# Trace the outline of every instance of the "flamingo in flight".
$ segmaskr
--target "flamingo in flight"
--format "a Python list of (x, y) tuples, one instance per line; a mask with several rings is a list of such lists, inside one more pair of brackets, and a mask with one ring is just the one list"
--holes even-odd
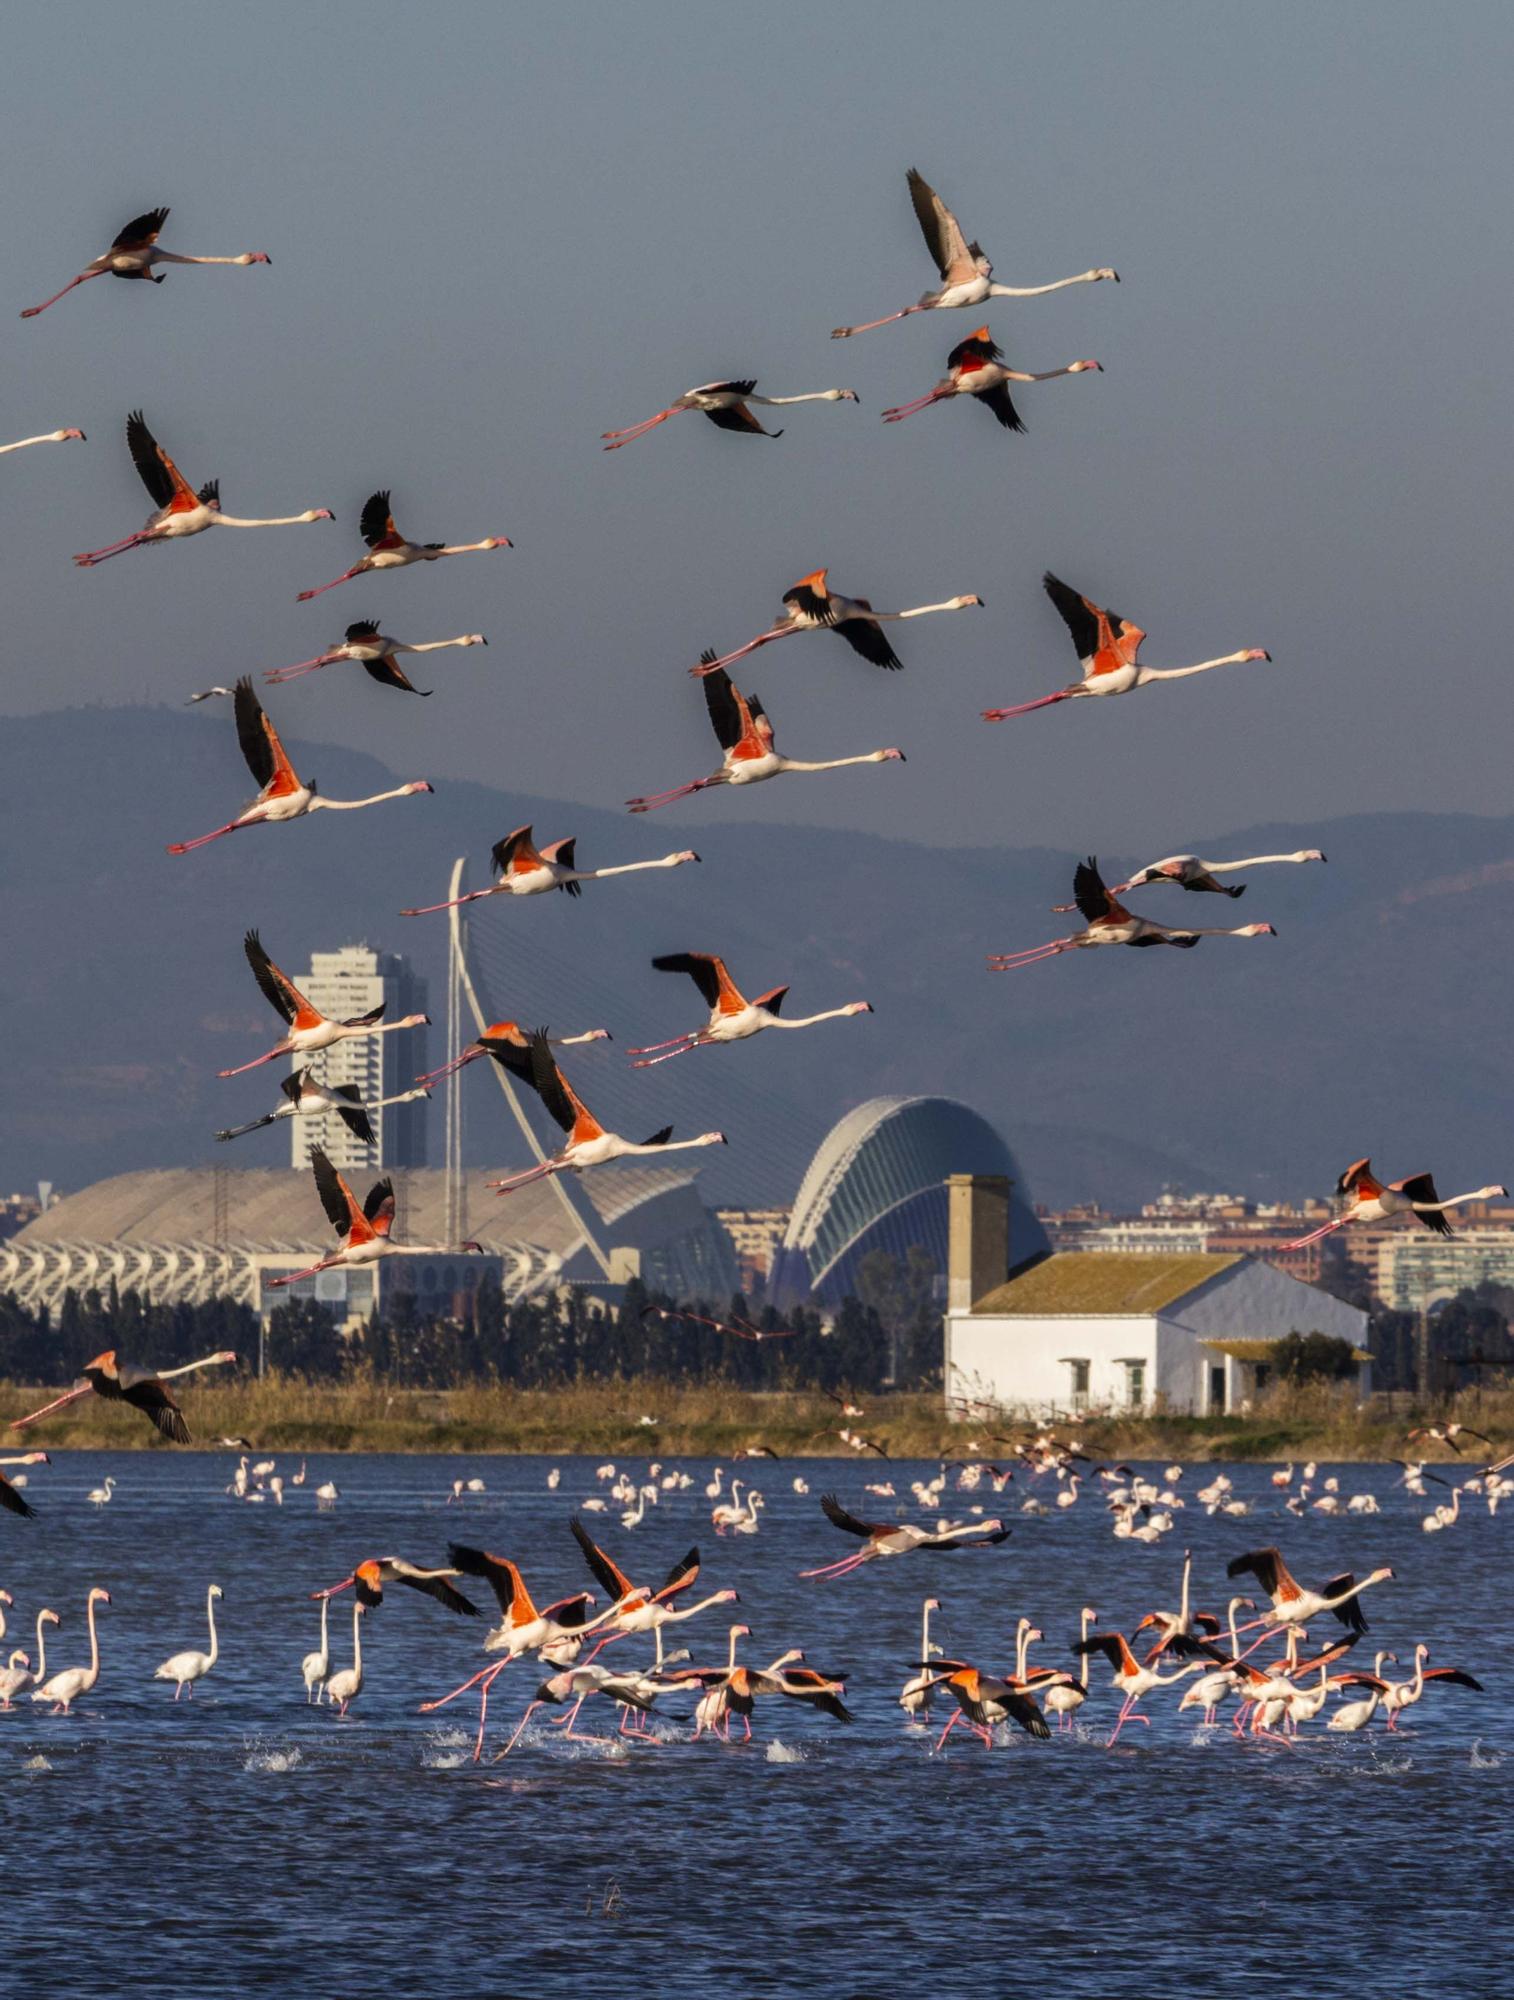
[[(293, 1117), (309, 1117), (334, 1113), (361, 1144), (374, 1145), (376, 1137), (359, 1086), (351, 1084), (323, 1084), (309, 1068), (296, 1070), (280, 1084), (283, 1101), (274, 1111), (235, 1128), (216, 1131), (216, 1141), (228, 1141)], [(373, 1110), (428, 1098), (430, 1090), (421, 1086), (376, 1101)]]
[(836, 632), (865, 662), (891, 671), (903, 666), (880, 628), (885, 622), (897, 622), (931, 614), (983, 606), (984, 600), (976, 594), (960, 595), (942, 603), (924, 605), (895, 612), (876, 612), (868, 600), (847, 598), (828, 590), (828, 569), (822, 569), (802, 578), (781, 599), (786, 608), (766, 631), (729, 654), (712, 658), (707, 654), (688, 672), (697, 679), (727, 668), (737, 660), (777, 640), (803, 632), (826, 629)]
[[(431, 1086), (477, 1059), (488, 1056), (517, 1077), (524, 1078), (529, 1067), (530, 1036), (514, 1021), (500, 1021), (490, 1025), (459, 1054), (435, 1070), (418, 1079), (421, 1084)], [(597, 1029), (565, 1037), (549, 1037), (552, 1046), (565, 1047), (612, 1039), (608, 1030)]]
[[(765, 1340), (796, 1336), (799, 1329), (781, 1327), (764, 1329), (736, 1315), (731, 1321), (718, 1320), (683, 1308), (669, 1308), (647, 1305), (642, 1308), (641, 1316), (644, 1321), (651, 1317), (665, 1323), (683, 1321), (707, 1327), (712, 1331), (759, 1343)], [(751, 1456), (771, 1455), (766, 1448), (753, 1450)]]
[(727, 1143), (724, 1133), (713, 1131), (682, 1141), (672, 1141), (672, 1126), (666, 1126), (638, 1145), (604, 1129), (582, 1103), (560, 1071), (552, 1055), (545, 1032), (532, 1037), (528, 1082), (535, 1090), (547, 1112), (567, 1136), (566, 1143), (546, 1161), (533, 1168), (488, 1184), (496, 1191), (506, 1195), (534, 1181), (567, 1171), (577, 1172), (621, 1158), (663, 1154)]
[(360, 532), (369, 552), (337, 578), (324, 585), (297, 593), (297, 601), (307, 601), (359, 575), (435, 561), (443, 557), (513, 547), (507, 537), (489, 537), (473, 544), (449, 545), (438, 543), (415, 544), (407, 540), (396, 528), (390, 508), (390, 492), (386, 489), (374, 492), (364, 504), (360, 518)]
[(182, 255), (158, 248), (158, 236), (171, 211), (166, 207), (146, 211), (127, 224), (118, 234), (109, 249), (86, 266), (84, 270), (60, 290), (37, 306), (21, 311), (22, 319), (35, 317), (79, 285), (101, 274), (162, 284), (165, 274), (155, 274), (152, 267), (156, 264), (252, 266), (271, 264), (267, 253), (259, 252), (227, 257)]
[(48, 443), (59, 443), (72, 440), (85, 441), (86, 435), (80, 428), (63, 428), (49, 433), (18, 440), (0, 447), (0, 456), (33, 446)]
[(1119, 283), (1118, 272), (1105, 266), (1041, 286), (1013, 287), (992, 283), (993, 266), (976, 240), (968, 243), (954, 214), (913, 166), (907, 174), (910, 197), (927, 246), (943, 281), (941, 290), (924, 293), (917, 303), (872, 322), (833, 329), (831, 337), (837, 339), (879, 327), (922, 311), (979, 305), (994, 297), (1025, 297), (1042, 295), (1080, 283), (1107, 280)]
[(1054, 370), (1037, 373), (1012, 370), (1004, 365), (1002, 351), (994, 342), (986, 324), (954, 347), (948, 355), (948, 373), (930, 391), (906, 404), (885, 410), (882, 420), (893, 424), (936, 403), (962, 395), (974, 396), (992, 412), (1001, 426), (1021, 434), (1026, 429), (1010, 396), (1008, 384), (1039, 382), (1087, 372), (1104, 372), (1097, 360), (1078, 360)]
[(789, 989), (787, 985), (763, 993), (749, 1001), (735, 985), (721, 957), (704, 953), (679, 953), (653, 958), (654, 970), (689, 975), (711, 1012), (707, 1025), (662, 1043), (628, 1051), (640, 1059), (632, 1067), (649, 1067), (701, 1046), (743, 1041), (769, 1028), (800, 1029), (826, 1021), (874, 1012), (871, 1004), (863, 1000), (807, 1017), (781, 1019), (781, 1008)]
[(338, 1247), (302, 1270), (268, 1280), (269, 1286), (282, 1287), (337, 1266), (348, 1268), (371, 1264), (392, 1256), (440, 1256), (480, 1251), (481, 1245), (470, 1240), (457, 1245), (397, 1245), (390, 1239), (396, 1211), (393, 1182), (387, 1177), (373, 1185), (360, 1206), (347, 1182), (320, 1148), (313, 1148), (310, 1158), (317, 1191), (328, 1218), (339, 1239)]
[[(1170, 883), (1186, 891), (1217, 893), (1237, 899), (1244, 894), (1246, 885), (1229, 886), (1219, 881), (1218, 876), (1261, 865), (1323, 863), (1327, 858), (1321, 850), (1311, 849), (1285, 854), (1260, 855), (1227, 862), (1208, 862), (1190, 854), (1170, 856), (1142, 868), (1126, 881), (1113, 886), (1110, 893), (1117, 896), (1141, 887)], [(1076, 908), (1076, 904), (1053, 906), (1054, 913), (1065, 913)]]
[[(4, 1471), (0, 1469), (0, 1508), (23, 1518), (32, 1518), (36, 1511), (24, 1497), (17, 1485), (6, 1477)], [(0, 1467), (16, 1465), (51, 1464), (48, 1454), (43, 1450), (0, 1458)]]
[(191, 1437), (180, 1407), (167, 1383), (211, 1366), (237, 1364), (238, 1356), (234, 1351), (221, 1351), (180, 1366), (155, 1372), (136, 1368), (121, 1362), (114, 1348), (95, 1357), (80, 1370), (82, 1379), (73, 1389), (27, 1416), (11, 1421), (10, 1429), (24, 1429), (92, 1393), (107, 1401), (125, 1401), (148, 1417), (160, 1434), (172, 1442), (188, 1443)]
[(1078, 948), (1116, 945), (1140, 947), (1167, 945), (1189, 950), (1207, 936), (1259, 937), (1277, 935), (1272, 924), (1261, 923), (1232, 928), (1174, 928), (1133, 915), (1102, 882), (1094, 856), (1077, 865), (1074, 880), (1075, 906), (1087, 920), (1086, 930), (1010, 953), (990, 955), (988, 963), (991, 970), (1013, 970)]
[(381, 1608), (385, 1584), (399, 1584), (429, 1596), (454, 1614), (477, 1617), (481, 1615), (476, 1605), (453, 1585), (451, 1579), (463, 1573), (456, 1567), (424, 1569), (401, 1557), (392, 1555), (364, 1560), (341, 1582), (311, 1595), (325, 1601), (349, 1588), (354, 1589), (357, 1601), (366, 1611)]
[(1137, 655), (1147, 633), (1133, 623), (1092, 603), (1049, 572), (1043, 576), (1044, 588), (1072, 636), (1083, 671), (1083, 678), (1052, 694), (1009, 707), (984, 711), (982, 720), (996, 722), (1076, 697), (1118, 695), (1152, 683), (1183, 678), (1228, 664), (1272, 660), (1267, 650), (1251, 648), (1176, 669), (1155, 669), (1139, 664)]
[(394, 789), (359, 800), (341, 801), (320, 796), (314, 781), (304, 782), (297, 774), (274, 727), (255, 694), (249, 676), (236, 682), (234, 709), (238, 738), (245, 762), (260, 789), (255, 800), (232, 821), (200, 837), (169, 845), (166, 852), (179, 856), (249, 826), (289, 822), (319, 810), (356, 810), (389, 800), (434, 791), (429, 781), (412, 781)]
[(687, 411), (703, 413), (716, 427), (738, 433), (780, 438), (783, 430), (767, 432), (748, 406), (752, 403), (771, 408), (815, 401), (860, 401), (854, 390), (839, 389), (782, 397), (770, 397), (756, 394), (756, 379), (716, 381), (685, 392), (675, 402), (654, 416), (623, 430), (614, 430), (601, 434), (606, 451), (617, 449), (643, 435), (674, 416)]
[(1446, 1212), (1467, 1203), (1501, 1197), (1508, 1193), (1504, 1185), (1492, 1185), (1441, 1201), (1430, 1173), (1420, 1173), (1389, 1184), (1381, 1183), (1372, 1173), (1369, 1157), (1353, 1162), (1339, 1178), (1335, 1192), (1345, 1204), (1341, 1213), (1325, 1225), (1282, 1247), (1290, 1250), (1306, 1246), (1345, 1226), (1377, 1222), (1401, 1214), (1412, 1214), (1426, 1229), (1445, 1238), (1453, 1235)]
[[(1299, 1627), (1329, 1610), (1354, 1635), (1363, 1636), (1368, 1628), (1359, 1600), (1362, 1593), (1376, 1583), (1394, 1578), (1394, 1570), (1383, 1566), (1359, 1582), (1348, 1572), (1329, 1581), (1318, 1592), (1303, 1588), (1290, 1572), (1279, 1548), (1271, 1546), (1237, 1556), (1226, 1566), (1228, 1579), (1252, 1574), (1268, 1594), (1272, 1606), (1258, 1623), (1270, 1629), (1286, 1626)], [(1243, 1632), (1253, 1628), (1249, 1624), (1237, 1628)]]
[(723, 753), (722, 768), (713, 774), (663, 792), (626, 801), (633, 814), (651, 811), (707, 788), (720, 785), (738, 786), (760, 782), (783, 774), (820, 772), (860, 764), (905, 761), (903, 750), (891, 747), (843, 758), (813, 762), (788, 759), (775, 750), (773, 726), (755, 694), (743, 696), (718, 663), (716, 654), (708, 649), (701, 655), (702, 686), (712, 726)]
[(415, 1013), (393, 1023), (383, 1023), (384, 1004), (364, 1015), (344, 1020), (332, 1020), (320, 1013), (268, 956), (256, 931), (249, 931), (244, 938), (244, 953), (262, 994), (288, 1025), (288, 1031), (274, 1047), (253, 1061), (217, 1073), (221, 1078), (237, 1075), (285, 1055), (310, 1055), (340, 1042), (429, 1024), (429, 1015)]
[(529, 824), (512, 831), (494, 846), (490, 855), (498, 880), (488, 887), (468, 892), (450, 901), (400, 911), (404, 917), (435, 913), (497, 895), (528, 896), (560, 890), (575, 898), (581, 894), (580, 884), (633, 872), (667, 869), (701, 860), (696, 852), (687, 849), (658, 858), (585, 871), (575, 869), (576, 836), (557, 841), (538, 849), (532, 840), (533, 828)]
[(871, 1560), (918, 1551), (945, 1552), (967, 1547), (988, 1547), (1007, 1541), (1012, 1531), (1000, 1520), (991, 1519), (964, 1525), (944, 1525), (933, 1533), (912, 1523), (870, 1524), (849, 1513), (831, 1493), (821, 1496), (821, 1509), (835, 1526), (863, 1541), (863, 1548), (839, 1561), (799, 1573), (806, 1578), (841, 1577)]
[(484, 635), (475, 633), (441, 641), (406, 643), (381, 632), (379, 625), (372, 621), (358, 621), (348, 625), (342, 643), (309, 660), (266, 672), (265, 681), (270, 684), (280, 684), (334, 663), (349, 661), (361, 665), (370, 677), (381, 684), (428, 698), (433, 691), (416, 689), (400, 665), (397, 656), (489, 644)]
[(76, 555), (73, 559), (79, 567), (94, 566), (138, 546), (186, 538), (214, 526), (245, 528), (306, 524), (335, 518), (328, 508), (311, 509), (288, 517), (246, 518), (227, 516), (221, 509), (218, 481), (210, 481), (196, 492), (152, 434), (140, 409), (129, 414), (126, 427), (127, 444), (138, 473), (157, 510), (140, 531), (100, 549)]
[(592, 1575), (608, 1595), (611, 1607), (603, 1622), (614, 1628), (610, 1636), (617, 1637), (653, 1631), (669, 1623), (685, 1621), (712, 1605), (739, 1601), (739, 1593), (726, 1587), (694, 1603), (679, 1606), (675, 1601), (697, 1581), (700, 1565), (697, 1546), (675, 1565), (659, 1587), (636, 1586), (625, 1572), (594, 1542), (575, 1515), (569, 1524)]

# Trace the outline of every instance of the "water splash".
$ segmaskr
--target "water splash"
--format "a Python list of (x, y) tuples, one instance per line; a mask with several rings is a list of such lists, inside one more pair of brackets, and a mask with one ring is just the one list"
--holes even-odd
[(22, 1772), (39, 1774), (52, 1772), (54, 1768), (50, 1761), (43, 1755), (37, 1754), (21, 1763)]
[(768, 1743), (765, 1754), (765, 1761), (771, 1764), (790, 1765), (806, 1762), (806, 1752), (801, 1748), (787, 1745), (776, 1739)]
[(298, 1747), (290, 1746), (282, 1748), (266, 1747), (259, 1742), (255, 1742), (249, 1746), (243, 1767), (245, 1772), (281, 1774), (295, 1769), (301, 1763), (301, 1753)]
[(1505, 1753), (1495, 1752), (1485, 1755), (1481, 1753), (1481, 1738), (1474, 1740), (1469, 1762), (1471, 1769), (1494, 1769), (1499, 1767), (1505, 1762)]

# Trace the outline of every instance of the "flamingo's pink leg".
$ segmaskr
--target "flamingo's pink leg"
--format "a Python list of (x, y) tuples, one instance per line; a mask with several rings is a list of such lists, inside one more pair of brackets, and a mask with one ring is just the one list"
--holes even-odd
[(631, 1056), (642, 1056), (649, 1055), (657, 1051), (669, 1049), (694, 1039), (694, 1033), (690, 1032), (670, 1039), (663, 1043), (628, 1049), (627, 1053)]
[(718, 774), (669, 789), (664, 792), (626, 801), (627, 809), (634, 813), (641, 813), (657, 809), (704, 789), (725, 782), (723, 774)]
[(533, 1700), (528, 1706), (516, 1730), (503, 1750), (498, 1753), (494, 1761), (500, 1761), (512, 1751), (526, 1728), (531, 1716), (540, 1703)]
[(217, 1073), (219, 1077), (226, 1078), (238, 1075), (277, 1059), (290, 1052), (286, 1047), (280, 1046), (249, 1062), (234, 1068), (221, 1071)]
[(73, 559), (76, 565), (82, 567), (94, 566), (118, 554), (129, 550), (144, 542), (156, 538), (139, 531), (119, 542), (94, 551), (75, 555)]
[(498, 893), (497, 888), (492, 887), (465, 893), (459, 898), (429, 906), (422, 906), (400, 910), (400, 915), (410, 917), (444, 911), (454, 907), (460, 907), (473, 901)]
[(509, 1177), (500, 1181), (488, 1184), (493, 1191), (503, 1196), (516, 1191), (535, 1181), (553, 1174), (558, 1170), (552, 1163), (546, 1163), (517, 1176)]
[(633, 1062), (631, 1066), (637, 1068), (656, 1066), (681, 1054), (691, 1052), (703, 1044), (698, 1038), (690, 1037), (678, 1046), (672, 1048), (666, 1053), (647, 1057)]
[(956, 392), (937, 388), (927, 394), (908, 403), (882, 412), (884, 422), (893, 423), (900, 421), (912, 414), (917, 413), (937, 402), (946, 399)]
[(851, 336), (861, 332), (875, 329), (927, 309), (918, 303), (888, 315), (876, 321), (834, 329), (830, 338), (837, 339)]
[(312, 672), (334, 662), (339, 656), (330, 654), (326, 654), (306, 661), (266, 672), (264, 677), (267, 684), (278, 684)]
[(601, 433), (603, 439), (613, 440), (604, 444), (604, 450), (613, 450), (645, 434), (680, 411), (675, 408), (669, 408), (650, 418), (623, 430)]
[(1016, 705), (981, 712), (981, 719), (987, 722), (997, 722), (1030, 712), (1072, 698), (1071, 691), (1062, 690), (1050, 695)]
[(171, 844), (165, 849), (169, 854), (180, 855), (201, 847), (229, 834), (250, 825), (259, 824), (258, 820), (239, 820), (223, 826), (205, 835), (180, 843)]
[(298, 592), (296, 601), (307, 601), (353, 578), (362, 573), (360, 566), (354, 566), (337, 578), (324, 585)]
[(707, 663), (702, 662), (690, 667), (688, 671), (692, 677), (701, 678), (713, 673), (756, 651), (765, 645), (792, 634), (795, 630), (811, 628), (787, 627), (783, 630), (764, 632), (729, 654)]
[(67, 284), (60, 291), (33, 308), (23, 309), (20, 315), (23, 319), (35, 317), (59, 300), (74, 288), (91, 278), (105, 274), (98, 271), (90, 271), (81, 274)]

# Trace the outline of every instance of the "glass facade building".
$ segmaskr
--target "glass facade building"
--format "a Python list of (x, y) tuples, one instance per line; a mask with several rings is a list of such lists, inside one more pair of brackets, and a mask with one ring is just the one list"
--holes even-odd
[(902, 1258), (913, 1245), (925, 1249), (943, 1281), (947, 1264), (947, 1175), (958, 1173), (1005, 1175), (1011, 1180), (1010, 1263), (1045, 1254), (1049, 1245), (1042, 1226), (1032, 1212), (1016, 1164), (1000, 1135), (975, 1111), (958, 1101), (936, 1097), (891, 1097), (871, 1100), (853, 1109), (835, 1125), (815, 1153), (796, 1197), (788, 1230), (773, 1260), (768, 1294), (780, 1306), (812, 1301), (835, 1307), (854, 1289), (860, 1260), (880, 1249)]

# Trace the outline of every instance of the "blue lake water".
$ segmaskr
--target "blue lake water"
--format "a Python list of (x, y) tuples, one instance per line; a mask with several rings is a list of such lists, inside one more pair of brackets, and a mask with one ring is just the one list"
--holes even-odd
[[(847, 1674), (850, 1729), (782, 1702), (759, 1703), (752, 1744), (689, 1741), (664, 1702), (657, 1745), (611, 1743), (619, 1713), (591, 1700), (579, 1721), (603, 1743), (570, 1743), (533, 1728), (507, 1762), (472, 1765), (473, 1697), (429, 1717), (415, 1711), (480, 1666), (483, 1625), (398, 1588), (364, 1622), (365, 1691), (347, 1719), (305, 1704), (298, 1668), (319, 1624), (309, 1593), (376, 1553), (441, 1563), (449, 1534), (516, 1558), (540, 1603), (591, 1583), (566, 1526), (576, 1500), (599, 1490), (592, 1459), (317, 1457), (283, 1506), (238, 1504), (222, 1492), (235, 1461), (220, 1454), (60, 1454), (30, 1475), (35, 1521), (0, 1516), (0, 1583), (14, 1595), (3, 1649), (30, 1644), (39, 1605), (62, 1612), (49, 1669), (85, 1661), (84, 1594), (103, 1583), (101, 1681), (72, 1717), (52, 1719), (26, 1703), (0, 1720), (9, 1860), (0, 1968), (15, 1993), (343, 1996), (390, 1984), (402, 1995), (896, 1996), (1195, 1991), (1404, 1999), (1510, 1990), (1514, 1926), (1503, 1855), (1514, 1771), (1509, 1680), (1512, 1508), (1491, 1520), (1481, 1499), (1436, 1537), (1390, 1467), (1337, 1467), (1343, 1492), (1375, 1491), (1377, 1518), (1289, 1517), (1261, 1468), (1228, 1467), (1251, 1518), (1206, 1517), (1190, 1496), (1215, 1468), (1188, 1468), (1177, 1529), (1156, 1548), (1115, 1540), (1095, 1492), (1042, 1520), (1018, 1515), (1024, 1485), (942, 1499), (953, 1518), (976, 1502), (1015, 1521), (1013, 1540), (990, 1551), (879, 1562), (834, 1583), (799, 1582), (797, 1571), (848, 1552), (816, 1504), (829, 1485), (864, 1517), (893, 1517), (865, 1483), (890, 1478), (913, 1516), (907, 1485), (936, 1467), (801, 1461), (753, 1468), (767, 1504), (757, 1536), (719, 1539), (710, 1531), (707, 1464), (628, 1532), (613, 1509), (588, 1525), (635, 1579), (657, 1582), (694, 1541), (705, 1556), (699, 1593), (732, 1584), (743, 1599), (675, 1629), (702, 1664), (723, 1660), (732, 1615), (753, 1626), (750, 1662), (800, 1645), (813, 1665)], [(1084, 1602), (1113, 1630), (1177, 1602), (1183, 1547), (1194, 1550), (1196, 1604), (1224, 1612), (1227, 1558), (1275, 1539), (1304, 1583), (1391, 1563), (1398, 1579), (1369, 1591), (1363, 1665), (1385, 1644), (1409, 1667), (1416, 1641), (1485, 1682), (1486, 1693), (1431, 1689), (1398, 1732), (1332, 1737), (1313, 1724), (1294, 1748), (1246, 1742), (1176, 1715), (1177, 1692), (1147, 1697), (1151, 1725), (1103, 1747), (1119, 1704), (1100, 1660), (1076, 1735), (1037, 1744), (1016, 1732), (989, 1751), (958, 1729), (941, 1756), (896, 1706), (918, 1648), (921, 1598), (943, 1599), (933, 1635), (951, 1651), (994, 1670), (1008, 1664), (1020, 1614), (1045, 1628), (1037, 1663), (1065, 1662)], [(176, 1703), (151, 1672), (172, 1651), (205, 1644), (205, 1587), (222, 1584), (222, 1661), (193, 1698)], [(486, 1757), (501, 1746), (541, 1675), (522, 1661), (495, 1684)], [(331, 1628), (336, 1665), (350, 1656), (350, 1594)], [(487, 1495), (445, 1506), (452, 1479), (477, 1474)], [(97, 1513), (83, 1496), (112, 1471), (114, 1502)], [(342, 1498), (319, 1513), (313, 1487), (331, 1476)], [(650, 1643), (624, 1640), (607, 1657), (650, 1657)]]

